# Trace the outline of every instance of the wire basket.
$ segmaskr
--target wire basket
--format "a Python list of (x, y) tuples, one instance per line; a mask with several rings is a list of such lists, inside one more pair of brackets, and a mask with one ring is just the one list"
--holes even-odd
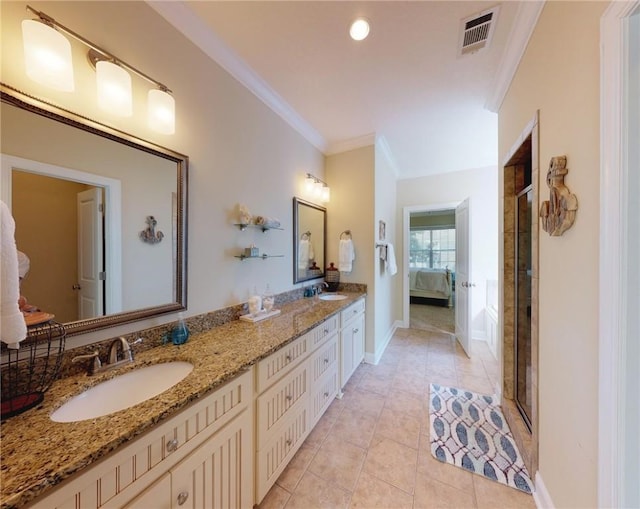
[(20, 343), (19, 349), (11, 349), (2, 344), (2, 348), (0, 364), (1, 388), (1, 419), (3, 420), (21, 413), (40, 404), (44, 398), (44, 394), (58, 375), (62, 361), (66, 335), (63, 325), (53, 321), (47, 322), (29, 327), (27, 338)]

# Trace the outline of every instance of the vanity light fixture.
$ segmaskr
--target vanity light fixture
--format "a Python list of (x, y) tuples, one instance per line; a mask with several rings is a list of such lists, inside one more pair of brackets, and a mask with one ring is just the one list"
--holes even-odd
[(74, 82), (71, 47), (67, 38), (55, 29), (45, 14), (40, 20), (22, 20), (22, 27), (23, 43), (26, 73), (33, 81), (57, 90), (68, 92), (74, 92)]
[(321, 200), (322, 202), (327, 203), (330, 201), (330, 188), (325, 182), (309, 173), (308, 172), (305, 181), (305, 186), (308, 193)]
[[(118, 58), (72, 30), (59, 23), (46, 14), (27, 5), (27, 10), (37, 16), (39, 20), (24, 20), (22, 24), (26, 66), (29, 77), (40, 83), (60, 90), (73, 91), (73, 69), (71, 61), (71, 50), (69, 41), (60, 31), (76, 39), (89, 48), (87, 56), (90, 63), (96, 70), (96, 78), (98, 90), (98, 105), (103, 109), (120, 116), (132, 116), (132, 97), (131, 72), (157, 87), (149, 91), (147, 98), (147, 118), (150, 128), (163, 134), (173, 134), (175, 130), (175, 102), (168, 87)], [(60, 77), (45, 79), (39, 77), (33, 67), (43, 67), (34, 58), (45, 59), (50, 63), (64, 60), (48, 56), (60, 53), (57, 45), (68, 47), (68, 72), (71, 77), (71, 86)], [(39, 47), (44, 49), (36, 50), (33, 33), (36, 31), (48, 33), (48, 38)], [(59, 82), (66, 83), (66, 89), (55, 85)], [(49, 74), (56, 75), (52, 70)]]
[(370, 26), (368, 20), (365, 18), (360, 17), (353, 21), (353, 23), (351, 24), (349, 32), (352, 39), (356, 41), (360, 41), (365, 39), (368, 35), (370, 30)]

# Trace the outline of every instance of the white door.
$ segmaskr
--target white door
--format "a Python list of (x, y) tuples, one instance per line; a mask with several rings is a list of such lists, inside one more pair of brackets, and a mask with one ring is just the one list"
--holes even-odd
[(102, 190), (98, 188), (93, 188), (77, 194), (78, 259), (78, 281), (75, 287), (78, 292), (78, 319), (85, 319), (104, 315), (104, 295), (103, 264), (103, 253)]
[(469, 199), (467, 199), (456, 207), (455, 216), (456, 238), (455, 299), (455, 334), (457, 339), (467, 355), (471, 357), (471, 348), (470, 346), (471, 334), (470, 292), (472, 283), (470, 283), (470, 240), (469, 217)]

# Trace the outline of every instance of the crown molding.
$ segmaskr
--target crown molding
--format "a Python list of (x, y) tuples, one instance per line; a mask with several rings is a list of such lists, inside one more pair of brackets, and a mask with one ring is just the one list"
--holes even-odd
[(497, 71), (490, 86), (490, 95), (485, 104), (485, 108), (492, 112), (497, 113), (504, 99), (528, 44), (546, 0), (520, 2), (508, 40)]
[(360, 148), (367, 146), (374, 145), (376, 141), (376, 137), (375, 133), (371, 133), (365, 135), (329, 144), (326, 148), (325, 155), (332, 155)]
[(237, 80), (284, 120), (310, 143), (320, 151), (326, 154), (327, 148), (327, 143), (320, 133), (307, 122), (278, 94), (212, 31), (185, 3), (180, 1), (172, 2), (149, 0), (147, 4)]

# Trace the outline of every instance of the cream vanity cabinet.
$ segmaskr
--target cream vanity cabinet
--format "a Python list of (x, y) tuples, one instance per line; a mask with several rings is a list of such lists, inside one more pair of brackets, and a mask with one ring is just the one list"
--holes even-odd
[(251, 370), (227, 383), (204, 398), (130, 443), (119, 448), (115, 452), (57, 488), (50, 494), (37, 500), (32, 507), (40, 509), (84, 509), (113, 508), (164, 509), (184, 507), (208, 509), (209, 508), (253, 507), (253, 485), (247, 481), (253, 479), (253, 371)]
[(349, 306), (340, 313), (340, 389), (344, 388), (347, 382), (364, 358), (365, 340), (365, 299), (360, 299)]
[(258, 363), (256, 373), (256, 504), (261, 501), (296, 452), (315, 424), (337, 394), (338, 360), (337, 338), (339, 318), (336, 314), (288, 345)]

